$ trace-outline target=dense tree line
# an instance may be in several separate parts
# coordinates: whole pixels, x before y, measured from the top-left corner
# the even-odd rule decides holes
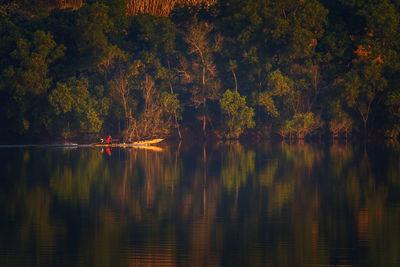
[[[130,16],[134,16],[141,13],[150,13],[154,15],[161,16],[168,16],[171,12],[176,6],[197,5],[204,5],[205,7],[216,4],[217,0],[129,0],[127,5],[128,9],[128,13],[126,13]]]
[[[17,1],[2,1],[0,7],[0,119],[2,136],[83,138],[112,134],[126,140],[165,136],[183,137],[187,135],[212,136],[220,138],[237,138],[245,133],[260,137],[280,136],[284,138],[301,139],[316,136],[331,136],[335,138],[347,138],[352,135],[397,138],[400,132],[400,49],[400,2],[396,0],[330,1],[320,0],[284,0],[280,1],[236,0],[220,0],[216,5],[178,5],[166,18],[144,13],[128,17],[129,2],[123,0],[86,0],[79,9],[42,9]]]

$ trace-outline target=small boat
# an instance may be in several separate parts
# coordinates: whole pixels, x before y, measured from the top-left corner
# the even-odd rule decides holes
[[[165,139],[161,139],[162,138],[158,139],[154,139],[150,140],[139,141],[131,143],[131,144],[136,145],[151,145],[159,143],[163,141]]]
[[[159,143],[163,141],[165,139],[154,139],[150,140],[146,140],[129,143],[108,143],[110,144],[104,143],[98,144],[94,144],[94,146],[105,147],[131,147],[148,146],[153,145]]]

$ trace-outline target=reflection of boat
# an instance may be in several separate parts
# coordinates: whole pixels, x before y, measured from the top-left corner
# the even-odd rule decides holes
[[[142,149],[155,151],[156,152],[162,152],[163,150],[163,148],[157,146],[153,146],[149,145],[147,146],[132,146],[132,148]]]
[[[64,149],[74,149],[79,147],[79,145],[75,143],[66,143],[59,145],[60,146]],[[57,144],[56,146],[58,146]]]
[[[163,148],[157,146],[147,145],[143,145],[129,146],[125,146],[119,145],[121,146],[104,146],[101,148],[101,152],[104,152],[104,147],[106,150],[107,154],[111,155],[111,147],[125,148],[134,149],[140,149],[149,150],[157,152],[162,152],[163,150]]]
[[[60,146],[65,147],[76,147],[80,146],[76,143],[63,143],[65,144],[60,144]],[[57,144],[56,146],[58,146]]]
[[[116,143],[104,144],[106,143],[98,144],[94,144],[94,146],[105,147],[144,147],[151,146],[151,145],[159,143],[165,139],[151,139],[153,140],[136,141],[138,142],[128,143]]]

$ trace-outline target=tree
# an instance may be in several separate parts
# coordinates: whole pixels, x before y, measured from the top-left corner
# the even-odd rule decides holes
[[[277,44],[283,43],[283,51],[277,51],[279,55],[283,54],[280,60],[283,63],[279,63],[280,67],[291,79],[296,81],[293,88],[297,96],[297,106],[298,112],[306,113],[311,112],[318,97],[321,93],[322,89],[320,84],[322,80],[320,75],[325,59],[323,58],[318,46],[320,41],[324,35],[327,24],[327,20],[328,10],[318,1],[312,0],[310,1],[284,1],[283,8],[286,15],[285,19],[290,26],[282,29],[278,28],[275,32],[282,31],[277,38],[273,38]],[[276,20],[280,22],[281,18]],[[285,22],[282,22],[285,27]]]
[[[112,80],[110,81],[109,86],[111,90],[111,94],[114,98],[117,103],[122,107],[123,111],[123,118],[125,122],[125,127],[127,128],[131,122],[133,118],[133,112],[136,106],[136,103],[132,96],[133,87],[135,86],[132,80],[139,74],[140,68],[142,64],[141,61],[137,60],[130,62],[131,60],[128,56],[118,61],[114,71],[114,75]]]
[[[219,25],[223,25],[224,40],[227,40],[225,52],[230,60],[239,62],[241,75],[246,77],[246,84],[242,88],[256,95],[257,104],[265,107],[267,114],[275,119],[272,124],[279,124],[286,120],[291,120],[295,114],[300,113],[305,114],[314,110],[318,98],[323,90],[321,72],[324,67],[324,59],[319,47],[320,41],[324,36],[327,20],[328,10],[318,1],[300,1],[286,0],[277,2],[271,1],[252,1],[221,1],[222,8]],[[282,87],[283,92],[273,87]]]
[[[162,93],[169,91],[171,96],[174,95],[174,87],[176,84],[177,78],[172,65],[175,59],[175,39],[176,31],[175,27],[168,18],[160,18],[147,14],[141,14],[133,18],[132,23],[128,29],[126,47],[129,54],[129,58],[124,64],[125,84],[123,88],[129,89],[130,99],[134,96],[136,100],[135,114],[132,114],[133,108],[124,117],[131,117],[127,121],[124,135],[127,140],[134,138],[143,138],[170,133],[170,128],[173,126],[178,128],[178,135],[180,132],[178,121],[180,120],[180,111],[176,104],[180,105],[176,97],[167,97],[163,99]],[[124,91],[119,85],[119,96]]]
[[[172,94],[178,79],[174,68],[177,52],[175,46],[177,30],[176,28],[168,18],[162,18],[153,16],[149,14],[140,14],[135,16],[129,30],[128,36],[129,41],[128,50],[136,59],[140,60],[146,65],[146,69],[153,78],[156,85],[160,91],[169,90]]]
[[[279,117],[279,112],[272,97],[281,97],[287,95],[289,96],[293,95],[293,81],[287,77],[281,74],[280,69],[273,71],[268,74],[268,90],[259,94],[257,101],[259,105],[263,106],[266,110],[267,114],[273,117]],[[292,109],[296,112],[295,108]]]
[[[47,92],[51,85],[52,79],[49,75],[50,69],[56,61],[64,55],[65,47],[56,43],[50,33],[39,30],[34,32],[31,41],[24,38],[19,39],[16,44],[16,48],[11,55],[13,63],[2,72],[2,89],[6,92],[9,99],[6,109],[8,110],[7,118],[17,124],[15,130],[21,133],[29,130],[31,126],[36,124],[35,130],[40,131],[43,126],[47,127],[47,120],[43,117],[47,115],[45,108],[47,107]]]
[[[182,115],[183,109],[177,96],[179,95],[171,93],[165,92],[164,91],[161,95],[161,104],[163,108],[163,113],[165,114],[166,118],[166,124],[171,124],[173,120],[173,122],[178,132],[179,138],[182,139],[179,122],[182,118]]]
[[[38,30],[34,33],[32,43],[25,39],[18,40],[17,45],[17,49],[13,51],[12,56],[19,64],[14,66],[10,66],[5,72],[5,78],[15,81],[12,85],[17,95],[23,96],[28,92],[38,95],[46,92],[49,88],[51,83],[51,79],[48,75],[50,65],[64,55],[65,46],[61,45],[57,45],[50,33]]]
[[[331,105],[331,111],[330,109],[331,119],[329,125],[329,129],[331,133],[333,138],[338,138],[339,136],[344,134],[346,139],[347,139],[349,134],[351,133],[353,126],[354,123],[352,119],[343,109],[342,105],[340,104],[340,100],[335,100]]]
[[[297,113],[291,118],[285,121],[283,125],[280,129],[280,133],[283,138],[287,138],[292,139],[294,136],[298,139],[303,139],[313,133],[314,131],[322,126],[322,122],[317,116],[317,119],[311,111],[307,113]]]
[[[228,129],[226,137],[236,139],[242,134],[245,129],[255,127],[254,117],[255,113],[253,108],[249,108],[246,104],[246,98],[241,96],[238,92],[232,92],[228,89],[223,95],[220,100],[220,104],[222,113],[225,117],[225,123]]]
[[[106,5],[96,1],[95,3],[84,6],[78,10],[76,21],[76,37],[74,38],[80,55],[79,63],[82,69],[97,70],[104,72],[106,72],[111,64],[113,59],[119,57],[122,53],[118,47],[110,43],[108,35],[114,28],[114,24],[109,15],[109,7]]]
[[[138,66],[134,66],[134,72],[130,72],[128,78],[126,88],[130,88],[138,93],[142,100],[141,110],[137,110],[136,116],[132,116],[132,110],[130,109],[127,115],[129,118],[123,135],[124,141],[132,141],[134,137],[135,139],[149,138],[164,135],[167,130],[165,126],[162,123],[162,114],[163,110],[160,101],[160,95],[155,85],[154,79],[151,76],[146,69],[146,65],[138,61]]]
[[[231,71],[234,79],[235,85],[235,92],[238,92],[238,83],[236,73],[236,71],[238,67],[237,62],[233,60],[230,60],[228,64],[228,71]]]
[[[70,137],[73,132],[79,133],[98,134],[103,126],[104,118],[108,113],[110,103],[110,99],[104,97],[104,88],[100,86],[95,86],[93,94],[89,90],[89,86],[87,78],[78,79],[72,76],[66,83],[58,82],[56,87],[49,96],[49,102],[53,107],[57,116],[59,116],[63,124],[62,131],[64,137]]]
[[[194,107],[197,108],[202,107],[203,134],[206,136],[207,106],[207,100],[215,100],[219,97],[220,83],[217,76],[216,64],[215,66],[213,53],[219,49],[221,40],[216,36],[213,44],[209,40],[209,35],[213,27],[212,25],[204,22],[199,22],[195,21],[188,28],[184,35],[184,39],[189,46],[188,53],[191,56],[188,63],[186,60],[182,60],[180,74],[184,81],[191,84],[191,100]]]
[[[386,136],[393,139],[397,139],[400,134],[400,90],[395,90],[388,94],[386,101],[386,104],[392,119],[391,121],[392,123],[390,127],[386,132]]]
[[[347,73],[345,79],[343,96],[346,101],[348,106],[360,114],[363,123],[364,135],[367,138],[367,123],[372,111],[374,100],[379,96],[377,95],[387,87],[387,80],[383,76],[382,71],[382,65],[378,62],[367,62],[359,65],[359,67],[354,69]]]
[[[399,11],[394,2],[385,0],[376,2],[372,1],[348,2],[342,1],[343,6],[348,9],[353,10],[348,19],[350,25],[346,25],[349,32],[350,43],[349,49],[352,53],[347,55],[350,68],[344,72],[344,91],[342,95],[349,107],[356,112],[360,114],[363,127],[364,136],[367,137],[368,129],[372,126],[369,122],[372,115],[378,115],[378,111],[383,113],[378,116],[387,116],[383,114],[384,110],[378,104],[382,96],[396,88],[396,73],[400,70],[398,62],[399,34]],[[389,87],[394,85],[394,89]]]

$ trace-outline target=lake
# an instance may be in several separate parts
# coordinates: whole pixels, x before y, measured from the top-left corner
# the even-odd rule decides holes
[[[165,145],[152,149],[38,146],[34,147],[0,147],[0,266],[176,266],[400,266],[400,144],[355,145],[351,144],[309,144],[265,143],[252,145],[218,143],[203,145]]]

